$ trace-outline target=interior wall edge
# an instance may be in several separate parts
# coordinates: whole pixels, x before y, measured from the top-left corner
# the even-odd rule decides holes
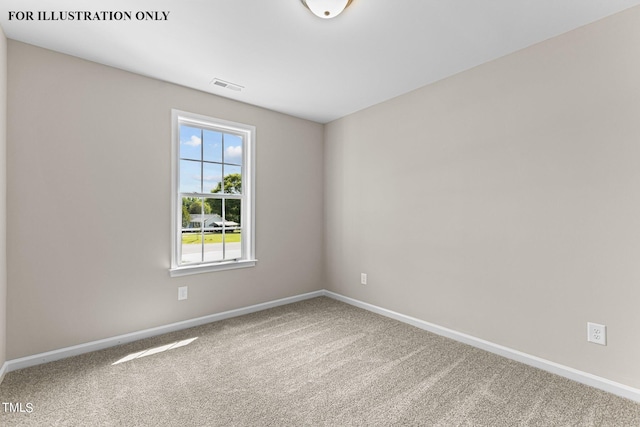
[[[0,367],[0,385],[4,379],[5,376],[8,371],[9,364],[6,360]]]
[[[6,159],[7,143],[7,40],[2,27],[0,27],[0,174],[0,282],[0,367],[0,382],[2,381],[5,370],[7,354],[7,290],[8,286],[6,241],[7,229],[7,163]]]

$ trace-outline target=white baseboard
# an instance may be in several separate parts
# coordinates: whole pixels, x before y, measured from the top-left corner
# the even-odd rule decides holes
[[[324,295],[323,290],[308,293],[267,302],[197,318],[109,338],[64,348],[11,360],[5,362],[0,373],[9,372],[58,360],[123,344],[163,334],[243,315]]]
[[[0,368],[0,384],[5,373],[53,361],[135,341],[142,339],[251,313],[316,297],[325,296],[402,322],[472,346],[546,371],[640,403],[640,390],[620,383],[531,355],[447,328],[399,313],[326,290],[312,292],[193,319],[96,341],[7,361]]]
[[[343,302],[411,325],[419,328],[472,346],[543,370],[575,381],[640,403],[640,389],[635,388],[566,366],[506,347],[431,323],[370,304],[329,291],[325,290],[323,295]]]
[[[5,361],[1,367],[0,368],[0,384],[1,384],[3,380],[5,375],[8,371],[8,362]]]

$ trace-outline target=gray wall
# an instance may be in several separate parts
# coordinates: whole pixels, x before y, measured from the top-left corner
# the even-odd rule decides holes
[[[6,308],[7,284],[6,229],[6,126],[7,86],[7,40],[1,28],[0,29],[0,369],[6,360]]]
[[[606,378],[640,388],[640,168],[640,8],[633,9],[534,46],[328,124],[325,129],[325,185],[326,273],[330,290]],[[605,347],[586,342],[586,321],[607,324],[609,344]],[[360,285],[360,272],[368,273],[368,286]]]
[[[8,44],[8,268],[7,359],[12,359],[312,291],[322,289],[323,181],[323,129],[322,125],[70,57],[10,40]],[[256,267],[170,279],[168,272],[170,262],[171,112],[173,108],[257,126]],[[189,285],[189,300],[177,301],[177,286]]]

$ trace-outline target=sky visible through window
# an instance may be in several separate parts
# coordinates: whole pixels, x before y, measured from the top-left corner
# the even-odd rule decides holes
[[[185,193],[199,192],[208,194],[222,182],[223,172],[222,162],[224,165],[224,175],[241,174],[242,152],[242,137],[233,134],[225,133],[223,142],[223,133],[210,130],[201,131],[201,129],[184,125],[180,125],[180,192]],[[202,166],[202,174],[200,160],[205,162]]]

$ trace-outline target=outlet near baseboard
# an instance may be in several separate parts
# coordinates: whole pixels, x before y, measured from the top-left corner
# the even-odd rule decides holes
[[[361,284],[363,285],[367,285],[367,274],[365,273],[361,273]]]

